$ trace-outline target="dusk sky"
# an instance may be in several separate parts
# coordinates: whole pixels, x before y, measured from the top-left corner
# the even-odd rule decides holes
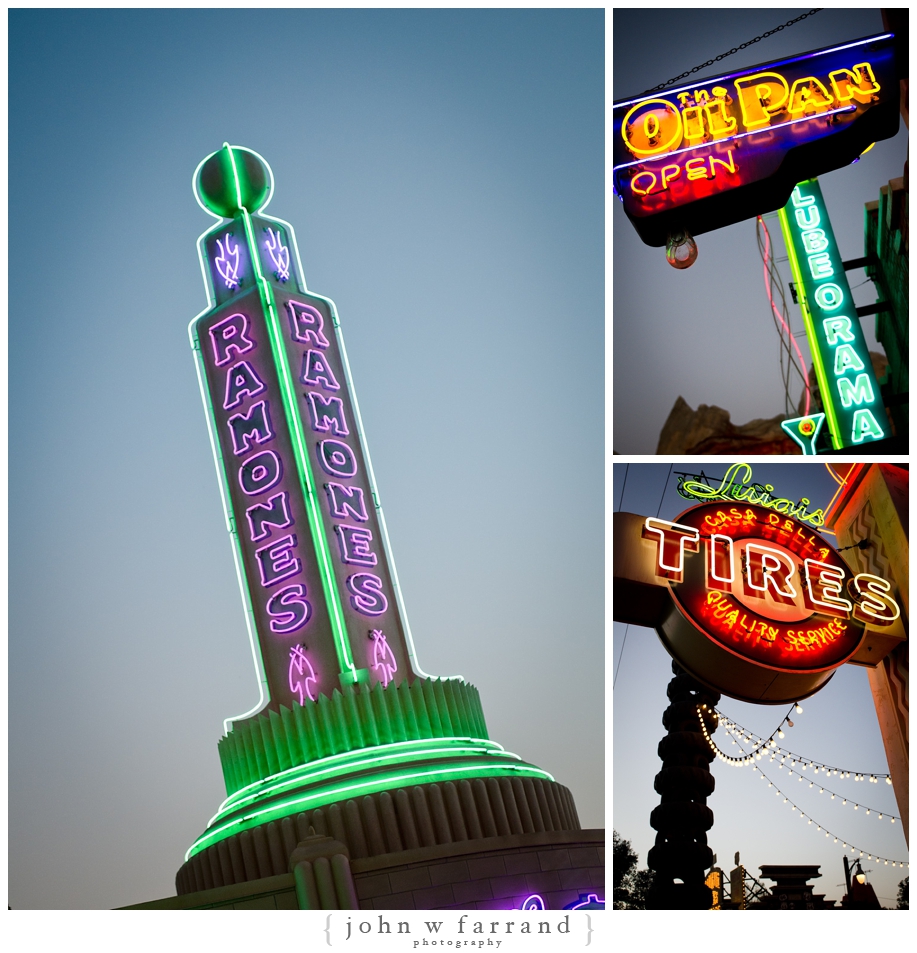
[[[760,865],[821,864],[821,878],[813,881],[816,892],[838,902],[845,892],[842,841],[864,850],[863,866],[883,906],[895,908],[898,884],[909,870],[867,860],[868,854],[902,862],[910,859],[901,823],[891,824],[887,815],[899,814],[891,785],[833,777],[824,780],[825,794],[779,769],[765,759],[757,763],[775,787],[769,788],[751,768],[736,768],[715,759],[710,767],[717,785],[707,802],[715,817],[707,840],[726,874],[733,868],[736,851],[749,872],[760,879]],[[666,733],[661,717],[668,704],[665,688],[672,677],[671,659],[653,629],[614,623],[613,826],[639,853],[639,867],[644,868],[656,835],[649,822],[650,813],[659,800],[652,783],[661,766],[656,747]],[[796,754],[852,772],[887,773],[888,767],[865,667],[842,665],[824,688],[801,703],[802,710],[779,743]],[[613,465],[613,509],[671,520],[694,504],[676,493],[678,470],[722,478],[730,463],[696,462],[669,464],[617,464]],[[827,506],[839,486],[822,463],[751,463],[755,481],[774,485],[774,496],[811,499],[810,511]],[[779,726],[790,707],[742,703],[724,695],[717,708],[727,717],[766,739]],[[814,823],[805,825],[776,792],[779,787]],[[720,748],[736,757],[738,751],[721,729],[713,736]],[[825,828],[842,839],[836,844],[824,834]]]
[[[698,258],[690,268],[678,271],[667,264],[663,249],[644,245],[617,200],[613,200],[613,449],[620,454],[654,454],[663,425],[679,395],[695,410],[701,404],[716,405],[730,412],[733,425],[784,413],[784,393],[779,361],[780,344],[765,291],[754,218],[697,237]],[[614,10],[613,98],[617,101],[637,95],[805,13],[806,9],[691,9],[652,11],[643,8]],[[902,121],[897,137],[879,143],[856,164],[818,177],[843,260],[864,256],[864,204],[878,199],[880,187],[903,174],[908,134]],[[698,80],[745,67],[883,32],[880,9],[826,9],[695,74]],[[846,273],[857,305],[875,302],[877,294],[861,268]],[[875,315],[861,319],[869,349],[883,351],[875,339]],[[785,257],[778,218],[766,219],[777,254]],[[802,319],[787,290],[792,330],[803,331]],[[785,288],[790,280],[789,265],[779,264]],[[798,402],[803,386],[794,376],[793,399]],[[810,360],[804,334],[798,341],[808,364]]]
[[[571,788],[583,828],[604,827],[603,467],[604,307],[604,14],[603,10],[181,10],[16,10],[10,14],[10,310],[9,903],[14,909],[109,908],[170,896],[185,852],[225,797],[217,747],[223,719],[248,709],[259,696],[187,328],[207,302],[194,242],[213,223],[192,197],[191,176],[200,161],[227,141],[256,150],[272,165],[277,187],[267,211],[294,225],[309,288],[336,301],[420,666],[432,674],[461,675],[479,688],[491,738]]]

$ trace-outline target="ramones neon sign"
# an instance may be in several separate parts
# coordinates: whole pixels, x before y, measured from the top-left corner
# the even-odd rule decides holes
[[[257,213],[267,202],[272,182],[269,166],[253,152],[228,145],[202,162],[195,175],[195,191],[202,205],[222,220],[200,238],[198,245],[211,307],[189,325],[226,509],[263,687],[270,707],[303,702],[360,680],[387,684],[414,677],[413,651],[403,614],[334,303],[305,289],[291,225]]]
[[[683,227],[696,235],[783,206],[794,183],[849,164],[871,143],[894,135],[898,127],[898,87],[892,49],[893,34],[883,34],[750,68],[648,96],[617,102],[613,108],[613,188],[644,243],[664,245],[667,233]]]

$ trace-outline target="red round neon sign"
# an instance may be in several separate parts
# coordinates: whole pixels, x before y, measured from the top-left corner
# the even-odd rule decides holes
[[[831,678],[835,669],[855,655],[863,640],[866,626],[890,626],[901,613],[886,581],[870,574],[853,572],[826,539],[798,521],[762,506],[707,503],[687,510],[673,522],[648,517],[643,525],[643,537],[656,542],[656,575],[668,579],[672,603],[657,631],[672,657],[699,680],[728,695],[752,702],[782,704],[813,694]]]

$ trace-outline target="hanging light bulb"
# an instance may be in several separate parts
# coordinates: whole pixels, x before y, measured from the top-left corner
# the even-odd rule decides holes
[[[778,731],[778,735],[780,738],[784,738],[785,734],[781,727]]]
[[[885,781],[886,779],[886,783],[890,785],[892,782],[890,776],[886,776]]]
[[[680,270],[690,267],[696,261],[698,253],[696,242],[687,230],[681,229],[670,233],[667,239],[665,255],[669,264]]]
[[[795,710],[798,714],[803,712],[801,705],[797,702],[795,706]]]

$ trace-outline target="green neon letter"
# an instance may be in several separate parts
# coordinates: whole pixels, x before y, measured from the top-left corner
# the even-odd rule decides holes
[[[827,342],[830,346],[836,346],[840,340],[847,343],[855,342],[855,336],[851,331],[851,319],[844,316],[840,316],[833,318],[824,319],[822,323],[826,334]]]
[[[826,253],[822,253],[808,256],[808,262],[813,278],[817,280],[824,278],[832,277],[834,273],[833,265],[831,263],[830,256]]]
[[[820,224],[820,215],[817,207],[812,206],[807,208],[797,208],[795,211],[795,216],[798,226],[803,230],[815,228]]]
[[[828,311],[834,310],[841,305],[844,299],[844,295],[841,289],[837,284],[830,283],[819,286],[815,293],[815,298],[816,302],[821,309]]]
[[[875,419],[871,411],[867,409],[861,409],[856,411],[854,415],[851,435],[853,443],[857,444],[862,442],[867,439],[882,439],[884,436],[884,432]]]
[[[824,229],[816,228],[801,233],[801,236],[804,248],[807,254],[815,253],[823,251],[828,248],[830,244],[825,235]]]
[[[835,363],[834,372],[836,376],[843,375],[849,368],[858,371],[863,370],[865,366],[863,362],[852,346],[848,344],[841,344],[835,353]]]
[[[874,399],[874,394],[868,374],[859,374],[852,385],[848,378],[841,378],[837,379],[838,392],[844,407],[848,408],[853,404],[872,403]]]

